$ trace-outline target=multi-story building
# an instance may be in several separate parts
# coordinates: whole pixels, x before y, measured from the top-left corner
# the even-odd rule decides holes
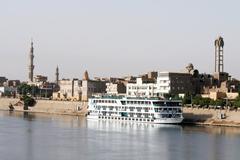
[[[84,75],[82,80],[74,79],[73,80],[67,79],[60,80],[58,81],[59,91],[53,93],[53,99],[56,100],[66,100],[83,101],[87,101],[89,97],[90,97],[94,94],[102,94],[106,92],[106,85],[107,81],[104,81],[100,79],[98,80],[90,80],[87,71],[85,71]]]
[[[193,79],[192,74],[181,72],[160,72],[158,78],[157,77],[157,82],[156,84],[159,95],[170,94],[174,95],[187,93],[192,93],[194,92]]]
[[[174,95],[188,93],[192,93],[194,89],[192,81],[192,74],[188,73],[180,72],[159,72],[156,82],[143,78],[137,78],[137,79],[136,83],[128,83],[127,86],[127,96],[132,96],[155,97],[163,96],[167,94]]]
[[[94,80],[84,79],[82,82],[82,101],[88,101],[88,98],[92,96],[94,94],[102,94],[106,93],[106,83],[108,82],[99,80]]]
[[[128,83],[126,88],[127,88],[126,94],[128,95],[126,96],[133,97],[152,97],[157,96],[156,84],[152,83],[153,82],[149,83],[150,82],[142,79],[144,78],[137,78],[136,83]]]
[[[109,82],[107,83],[106,84],[106,90],[107,94],[115,95],[126,94],[126,87],[124,83],[120,82]]]

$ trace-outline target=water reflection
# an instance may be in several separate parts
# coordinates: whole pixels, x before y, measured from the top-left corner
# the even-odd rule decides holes
[[[8,112],[0,111],[0,144],[5,144],[0,146],[1,159],[37,160],[44,159],[59,160],[70,159],[96,159],[100,160],[113,159],[121,160],[126,159],[144,159],[191,160],[210,159],[215,160],[232,159],[236,159],[240,156],[239,152],[240,144],[240,129],[228,127],[201,127],[189,126],[150,124],[117,121],[97,120],[87,120],[86,117],[39,114],[30,113],[26,114],[22,112]]]
[[[182,128],[183,127],[179,125],[157,124],[141,123],[124,121],[120,121],[102,120],[96,120],[88,119],[87,122],[87,127],[91,129],[94,129],[108,131],[129,131],[133,132],[141,130],[143,130],[145,131],[152,128],[159,129],[175,129],[181,130]]]

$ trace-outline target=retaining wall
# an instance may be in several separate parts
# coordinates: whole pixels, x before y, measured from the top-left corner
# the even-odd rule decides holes
[[[87,112],[87,102],[81,102],[63,101],[44,100],[37,100],[36,103],[37,104],[33,107],[29,107],[29,112],[39,112],[43,113],[62,114],[83,115],[85,115]],[[1,98],[0,99],[0,109],[4,110],[8,110],[10,108],[8,107],[10,103],[14,106],[15,110],[19,111],[23,111],[23,107],[22,105],[18,106],[14,105],[18,102],[19,102],[19,99]]]

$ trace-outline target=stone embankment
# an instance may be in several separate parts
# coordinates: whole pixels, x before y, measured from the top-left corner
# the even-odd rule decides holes
[[[26,112],[50,113],[48,114],[59,114],[78,115],[86,115],[87,111],[87,102],[81,102],[63,101],[44,100],[37,100],[35,106],[33,107],[29,107],[29,110]],[[14,108],[15,111],[24,111],[23,108],[23,106],[21,102],[19,102],[19,99],[5,98],[0,98],[0,109],[3,110],[9,110],[9,105],[12,104]]]
[[[217,109],[213,109],[195,108],[188,108],[184,107],[183,112],[184,119],[183,123],[186,124],[208,125],[221,126],[233,126],[240,127],[240,111],[238,110],[233,110],[221,109],[223,110]]]

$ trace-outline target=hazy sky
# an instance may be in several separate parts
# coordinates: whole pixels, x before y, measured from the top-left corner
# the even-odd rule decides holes
[[[16,79],[27,80],[27,70],[30,41],[33,37],[35,52],[35,74],[43,74],[48,76],[50,80],[53,80],[56,66],[59,65],[60,71],[60,78],[82,78],[84,70],[88,70],[90,77],[99,76],[104,77],[129,75],[131,74],[136,75],[153,70],[160,71],[177,71],[183,69],[190,61],[201,72],[212,73],[214,70],[214,41],[218,35],[222,35],[225,41],[225,62],[225,70],[237,78],[240,78],[239,62],[240,56],[240,47],[239,43],[240,31],[240,0],[118,0],[0,0],[0,54],[1,58],[0,69],[0,76],[5,76],[10,79]]]

